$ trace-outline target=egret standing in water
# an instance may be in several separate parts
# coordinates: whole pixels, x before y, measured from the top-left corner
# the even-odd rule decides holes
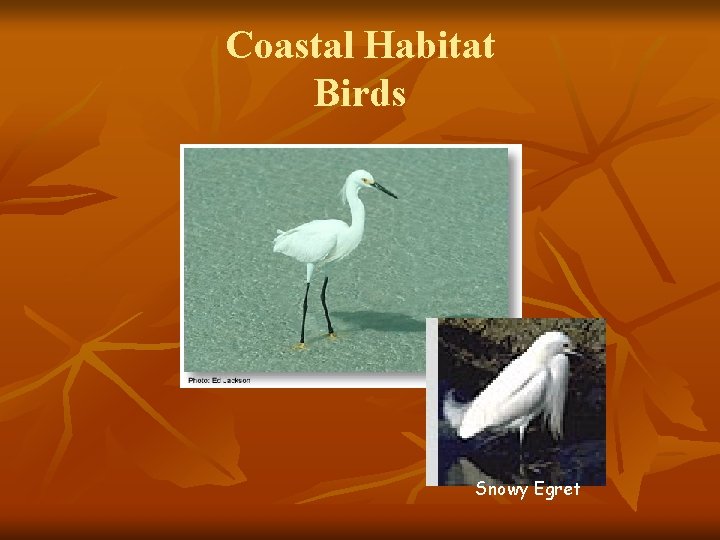
[[[363,237],[365,220],[364,206],[358,195],[359,189],[369,187],[379,190],[396,199],[395,195],[375,181],[372,175],[364,170],[358,170],[351,173],[346,179],[342,194],[344,202],[349,204],[351,212],[351,226],[340,220],[315,220],[286,231],[277,230],[278,235],[274,240],[273,251],[285,254],[305,264],[307,269],[300,342],[296,348],[305,348],[305,323],[307,308],[307,300],[311,278],[316,265],[321,266],[327,263],[344,258],[358,246]],[[335,339],[335,333],[332,326],[326,302],[326,291],[329,279],[326,275],[321,292],[321,299],[328,327],[328,336]]]
[[[528,350],[505,367],[491,383],[469,404],[457,404],[450,393],[446,398],[444,406],[446,417],[461,438],[467,439],[487,430],[496,433],[503,433],[513,430],[519,431],[521,449],[525,431],[530,422],[541,413],[555,439],[562,437],[562,422],[569,375],[568,355],[575,354],[570,339],[562,332],[553,331],[545,333],[535,340]]]

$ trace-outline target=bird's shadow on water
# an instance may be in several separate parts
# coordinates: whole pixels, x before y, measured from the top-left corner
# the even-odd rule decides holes
[[[349,311],[332,312],[331,317],[341,319],[343,323],[349,325],[349,330],[372,330],[396,332],[425,332],[425,322],[417,320],[408,315],[401,313],[370,311]]]

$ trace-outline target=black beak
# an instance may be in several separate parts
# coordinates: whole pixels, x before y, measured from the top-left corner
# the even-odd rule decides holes
[[[378,183],[374,182],[372,185],[379,190],[396,199],[398,199],[398,197]]]
[[[575,350],[569,350],[564,353],[568,356],[578,358],[583,358],[583,354]]]

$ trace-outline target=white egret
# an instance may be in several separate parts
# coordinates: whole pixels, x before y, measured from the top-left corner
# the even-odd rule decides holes
[[[574,353],[570,339],[563,332],[551,331],[537,338],[527,351],[507,365],[489,385],[468,404],[460,404],[454,401],[452,394],[447,395],[444,403],[445,415],[460,437],[466,439],[485,431],[503,434],[518,429],[521,449],[525,431],[529,423],[541,413],[555,439],[562,437],[564,408],[569,374],[568,355]]]
[[[307,308],[307,298],[311,279],[316,265],[319,266],[344,258],[358,246],[363,237],[365,218],[364,206],[358,195],[360,188],[372,187],[396,199],[395,195],[375,181],[372,175],[364,170],[356,170],[347,177],[342,193],[344,202],[349,203],[351,214],[351,226],[340,220],[315,220],[286,231],[277,230],[278,235],[274,240],[273,252],[282,253],[306,264],[306,281],[300,341],[296,348],[305,348],[305,323]],[[321,292],[321,299],[328,327],[328,334],[331,339],[335,337],[326,302],[326,292],[328,279],[326,275]]]

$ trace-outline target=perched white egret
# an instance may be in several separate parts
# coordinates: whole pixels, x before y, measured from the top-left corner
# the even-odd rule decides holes
[[[468,404],[458,404],[450,393],[446,398],[444,405],[446,417],[461,438],[467,439],[485,431],[503,433],[513,430],[519,430],[521,448],[525,430],[530,422],[541,413],[555,439],[562,437],[564,407],[568,381],[568,354],[575,354],[570,339],[563,332],[551,331],[537,338],[527,351],[507,365],[489,385]]]
[[[395,195],[375,181],[372,175],[364,170],[356,170],[347,177],[342,193],[344,202],[349,204],[351,212],[351,226],[340,220],[315,220],[286,231],[277,230],[278,235],[274,240],[273,251],[285,254],[305,264],[307,269],[300,342],[296,348],[305,348],[305,321],[307,309],[307,298],[311,279],[316,265],[320,266],[344,258],[359,245],[364,233],[365,213],[364,206],[358,195],[360,188],[372,187],[396,199]],[[326,302],[326,292],[328,279],[326,275],[321,292],[321,299],[328,327],[328,334],[331,338],[335,337]]]

